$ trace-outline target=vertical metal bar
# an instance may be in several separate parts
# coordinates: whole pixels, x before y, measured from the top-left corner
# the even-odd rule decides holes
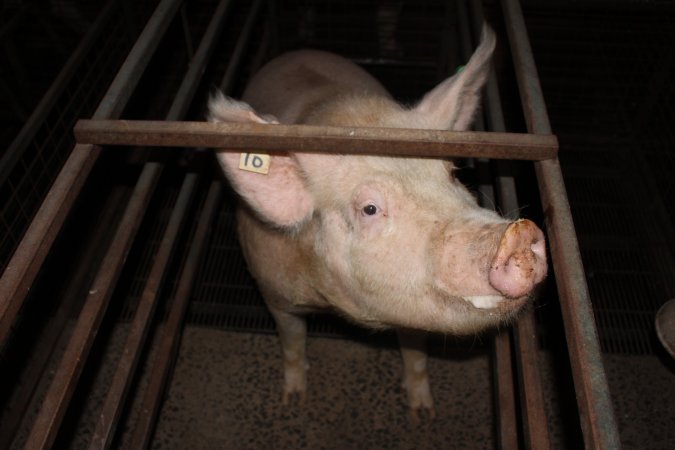
[[[230,59],[226,72],[220,85],[220,89],[225,92],[230,90],[239,64],[250,38],[256,20],[262,4],[262,0],[255,0],[255,2],[252,6],[246,20],[238,39],[234,50]]]
[[[116,375],[108,392],[91,444],[91,448],[107,448],[111,445],[120,412],[123,405],[156,307],[157,295],[176,241],[176,237],[186,213],[189,199],[194,191],[194,187],[197,182],[197,175],[188,175],[183,185],[177,204],[168,226],[145,288],[125,346],[125,351],[118,364]],[[218,7],[196,54],[169,110],[167,120],[177,120],[183,117],[195,92],[222,26],[225,11],[230,1],[224,0]],[[103,263],[116,261],[115,270],[121,270],[124,260],[116,259],[117,249],[130,245],[143,217],[143,213],[136,213],[134,224],[130,223],[125,227],[130,233],[117,234]],[[132,198],[141,197],[150,197],[154,191],[154,186],[162,172],[162,166],[154,163],[147,163],[144,168],[155,167],[153,182],[142,183],[142,177]],[[107,300],[103,300],[96,313],[104,316]],[[93,340],[97,332],[93,330],[89,334],[89,339]],[[102,296],[109,298],[111,292],[103,292]],[[86,353],[77,356],[81,359],[86,359]]]
[[[544,401],[541,379],[538,362],[538,342],[533,308],[529,309],[519,319],[514,328],[515,344],[519,378],[521,405],[524,431],[523,436],[526,448],[536,450],[543,450],[551,447]]]
[[[550,440],[541,379],[538,363],[536,331],[533,310],[528,310],[513,328],[518,369],[523,429],[523,440],[527,448],[536,449],[550,448]],[[500,448],[517,448],[518,440],[515,405],[515,386],[513,377],[512,350],[510,339],[505,332],[496,337],[494,344],[494,362],[498,404],[498,434]],[[519,208],[513,176],[502,176],[506,162],[496,160],[495,165],[499,174],[496,178],[500,206],[512,220],[517,219]],[[485,104],[487,117],[491,131],[506,132],[494,69],[491,69],[486,88]],[[467,21],[462,21],[460,28],[467,35],[468,23],[472,23],[475,38],[477,40],[484,23],[481,2],[468,2],[471,10],[471,19],[467,16],[465,3],[460,2],[458,8]],[[488,167],[486,160],[479,160],[480,167]],[[493,192],[482,189],[485,195]],[[485,123],[479,120],[479,125]]]
[[[193,59],[185,76],[185,80],[201,80],[201,77],[217,43],[218,38],[223,28],[225,15],[231,2],[230,0],[221,0],[217,7],[214,11],[213,16],[205,32]],[[183,81],[176,94],[175,99],[170,108],[166,116],[166,120],[171,121],[183,119],[189,108],[191,102],[180,99],[192,99],[199,85],[197,82],[188,83]]]
[[[100,449],[109,448],[112,442],[117,423],[144,345],[156,307],[159,295],[169,262],[175,249],[175,244],[187,217],[187,210],[194,194],[198,179],[198,174],[190,174],[184,180],[177,200],[165,231],[155,258],[128,334],[124,349],[97,423],[90,445],[91,449]]]
[[[35,278],[96,160],[100,152],[100,148],[92,145],[76,145],[62,169],[7,266],[0,280],[0,349],[6,342],[12,327]],[[151,56],[172,19],[181,0],[164,0],[158,6],[107,92],[93,116],[100,119],[118,117],[141,76]]]
[[[495,403],[497,411],[497,426],[498,448],[505,450],[514,450],[518,448],[518,430],[516,418],[515,381],[513,375],[512,360],[511,355],[512,351],[510,337],[510,331],[504,331],[495,336],[494,347],[494,356],[493,366],[497,393]]]
[[[96,334],[106,310],[113,286],[116,282],[131,245],[136,230],[140,224],[138,218],[146,208],[161,171],[160,164],[148,163],[145,167],[115,235],[114,239],[90,290],[88,298],[80,314],[75,328],[28,439],[24,448],[48,448],[53,444],[69,402]],[[179,4],[179,0],[166,0],[157,8],[102,102],[93,117],[119,115],[141,73],[131,75],[130,70],[144,68],[144,62],[154,50],[176,11]],[[76,184],[81,186],[85,179],[83,175]],[[79,153],[76,145],[74,154]],[[72,205],[72,199],[68,206]]]
[[[581,425],[586,448],[620,448],[619,435],[600,350],[589,293],[586,283],[577,240],[558,158],[551,160],[536,162],[535,166],[547,227],[553,265],[555,271],[580,416]],[[528,131],[535,134],[551,134],[551,129],[520,5],[516,0],[501,0],[511,46]]]
[[[181,22],[182,27],[185,39],[186,51],[188,59],[192,59],[194,56],[194,46],[190,30],[189,23],[187,15],[187,7],[185,3],[183,3],[180,10]]]
[[[119,416],[123,407],[156,307],[158,293],[171,255],[175,247],[177,235],[184,221],[189,201],[193,194],[198,178],[197,174],[190,174],[185,179],[159,250],[156,255],[126,342],[124,352],[118,364],[116,374],[110,387],[89,448],[109,448],[112,443]],[[212,53],[224,23],[225,13],[230,2],[229,0],[222,0],[216,9],[185,76],[177,92],[167,115],[166,120],[178,120],[183,118],[198,86],[209,58]],[[142,214],[136,219],[140,222]]]
[[[529,340],[524,338],[524,334],[535,335],[533,313],[530,309],[513,328],[518,368],[523,428],[523,440],[527,448],[538,449],[550,448],[550,442],[541,379],[539,372],[536,343],[536,336]],[[499,447],[503,449],[514,449],[518,447],[518,428],[516,418],[515,390],[516,386],[513,374],[512,348],[509,333],[500,333],[494,340],[494,364],[496,391]],[[506,132],[494,68],[488,78],[484,102],[486,106],[486,114],[491,131]],[[510,219],[514,220],[518,218],[519,207],[513,177],[496,177],[500,207],[507,212]],[[481,2],[468,2],[471,10],[471,19],[469,19],[464,2],[457,7],[466,19],[461,29],[468,28],[468,24],[472,22],[474,38],[479,39],[479,35],[484,23]],[[494,199],[493,191],[483,188],[482,192]],[[503,168],[502,161],[494,161],[498,171]],[[488,167],[488,162],[479,160],[480,167]],[[480,126],[485,122],[479,121]]]
[[[131,442],[131,448],[140,449],[148,447],[155,425],[165,387],[170,376],[180,340],[182,323],[189,303],[189,296],[196,273],[197,267],[202,255],[206,241],[208,229],[214,215],[222,190],[221,181],[215,181],[211,185],[185,265],[168,319],[163,328],[156,361],[153,367],[148,389],[146,392]],[[219,88],[226,93],[230,91],[233,79],[240,62],[262,4],[262,0],[256,0],[250,10],[245,24],[239,37],[222,81]]]
[[[169,378],[180,340],[183,319],[189,303],[190,294],[199,263],[203,253],[208,235],[209,228],[216,211],[222,191],[222,181],[214,181],[211,185],[197,224],[197,228],[180,278],[178,287],[166,322],[163,326],[155,363],[154,363],[139,416],[136,422],[130,448],[137,449],[147,448],[150,441],[166,384]]]
[[[104,250],[102,242],[90,240],[80,260],[77,272],[72,276],[62,296],[63,300],[56,312],[49,320],[41,333],[41,341],[45,343],[39,346],[31,356],[30,366],[21,373],[21,383],[14,391],[10,400],[5,406],[4,414],[0,415],[0,449],[9,448],[21,422],[24,417],[34,395],[35,388],[43,375],[54,349],[58,344],[60,337],[72,311],[74,303],[82,297],[82,287],[86,282],[87,277],[91,276],[90,269],[100,257]],[[107,208],[103,212],[96,229],[91,235],[96,236],[104,235],[109,232],[109,225],[115,218],[118,212],[116,208]],[[125,199],[120,189],[113,192],[110,204],[117,204]]]
[[[175,15],[178,8],[183,0],[163,0],[158,6],[139,37],[126,60],[96,111],[92,117],[94,119],[101,119],[119,117],[157,46]]]
[[[122,266],[120,262],[126,259],[136,230],[141,222],[136,218],[142,215],[149,202],[161,169],[161,165],[154,163],[147,163],[141,175],[105,258],[92,285],[70,340],[58,367],[24,448],[29,449],[48,448],[52,446],[66,410],[99,327],[107,308],[112,289],[118,279]]]
[[[197,182],[197,174],[192,174],[187,176],[181,189],[181,193],[158,253],[155,257],[153,267],[142,295],[127,341],[123,355],[105,401],[94,435],[89,448],[109,448],[112,443],[119,416],[127,394],[156,306],[157,294],[167,266],[169,256],[174,247],[178,230],[178,225],[186,216],[187,203]],[[203,37],[182,83],[167,114],[166,120],[179,120],[185,115],[203,74],[208,60],[212,53],[223,26],[225,15],[231,0],[222,0],[217,7]]]

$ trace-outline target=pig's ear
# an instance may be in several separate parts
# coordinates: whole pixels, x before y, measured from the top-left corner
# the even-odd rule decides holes
[[[266,173],[260,173],[247,170],[246,164],[241,165],[242,153],[234,152],[221,152],[216,155],[219,163],[233,187],[243,199],[261,219],[275,226],[285,228],[294,227],[311,218],[314,206],[313,200],[307,188],[300,168],[294,157],[282,154],[266,155],[262,158],[269,158],[269,166]],[[248,104],[228,98],[219,93],[210,98],[208,120],[212,122],[260,123],[265,124],[278,123],[275,119],[257,114]],[[260,156],[249,154],[249,158]]]
[[[248,104],[225,96],[221,91],[216,91],[211,96],[208,103],[208,113],[207,117],[208,121],[216,123],[220,122],[229,123],[250,123],[273,124],[279,124],[278,120],[274,116],[268,115],[260,115]]]
[[[480,101],[480,92],[488,77],[490,70],[490,61],[495,47],[496,39],[494,33],[488,26],[484,24],[482,31],[480,44],[473,54],[466,66],[453,76],[447,79],[426,94],[413,111],[423,116],[423,121],[428,124],[430,128],[460,131],[469,129]]]

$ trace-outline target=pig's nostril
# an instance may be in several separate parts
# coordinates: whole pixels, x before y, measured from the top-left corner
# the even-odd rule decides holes
[[[537,239],[532,243],[531,248],[532,251],[536,256],[541,257],[545,256],[545,245],[544,241],[540,239]]]

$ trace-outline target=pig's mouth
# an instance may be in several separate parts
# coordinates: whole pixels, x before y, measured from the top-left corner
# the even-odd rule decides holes
[[[524,296],[517,299],[512,299],[499,295],[483,295],[479,296],[468,296],[461,298],[477,309],[485,310],[494,309],[511,309],[509,310],[517,309],[526,304],[530,296]]]

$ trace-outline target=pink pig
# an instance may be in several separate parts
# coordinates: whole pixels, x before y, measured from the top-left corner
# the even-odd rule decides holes
[[[239,238],[249,268],[277,324],[281,342],[284,371],[283,401],[304,400],[306,389],[306,326],[303,313],[329,309],[370,328],[394,327],[398,330],[404,364],[404,382],[413,419],[421,410],[434,417],[424,349],[424,335],[413,330],[469,335],[512,319],[528,301],[536,285],[545,277],[547,270],[544,234],[529,220],[508,221],[492,211],[479,207],[470,192],[453,176],[453,162],[435,159],[299,153],[271,155],[267,175],[240,169],[240,153],[218,153],[219,164],[243,201],[237,212]],[[267,64],[252,78],[243,96],[245,103],[216,94],[209,103],[210,121],[461,130],[468,130],[480,100],[480,91],[487,78],[495,41],[494,33],[485,26],[480,44],[463,71],[440,83],[412,108],[399,105],[375,79],[353,63],[334,54],[306,50],[285,54]]]

